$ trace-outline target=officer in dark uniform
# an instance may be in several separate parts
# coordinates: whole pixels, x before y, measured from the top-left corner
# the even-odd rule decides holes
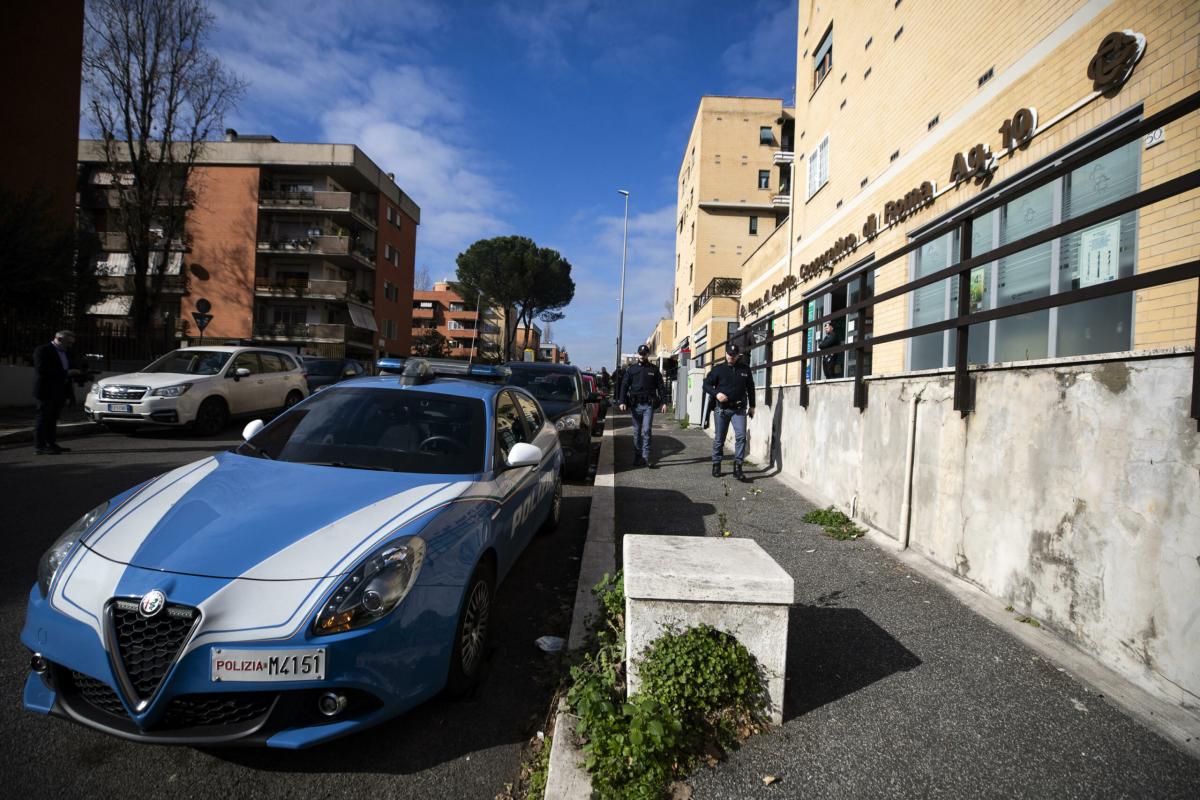
[[[728,428],[732,424],[735,436],[734,475],[739,481],[744,479],[742,465],[745,457],[747,416],[754,417],[755,393],[752,372],[746,365],[739,362],[740,348],[736,343],[727,344],[725,362],[715,366],[704,381],[703,390],[715,400],[714,414],[716,423],[712,455],[712,475],[720,478],[724,442]]]
[[[653,466],[650,461],[651,435],[653,416],[656,407],[663,412],[667,411],[663,397],[663,377],[657,365],[649,360],[650,348],[644,344],[638,347],[639,361],[628,368],[620,385],[618,400],[621,412],[631,408],[634,428],[635,465]]]

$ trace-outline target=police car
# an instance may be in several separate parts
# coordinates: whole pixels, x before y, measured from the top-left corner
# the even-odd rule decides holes
[[[351,733],[396,715],[444,690],[465,693],[480,675],[495,590],[538,529],[555,528],[560,516],[562,453],[554,426],[531,395],[515,387],[435,377],[424,362],[410,359],[403,374],[353,379],[320,391],[267,424],[252,421],[238,449],[188,464],[116,496],[80,517],[41,558],[21,638],[31,655],[23,706],[135,741],[196,744],[242,743],[297,749]]]

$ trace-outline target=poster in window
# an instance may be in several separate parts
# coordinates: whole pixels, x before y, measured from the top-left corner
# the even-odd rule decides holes
[[[985,281],[985,267],[979,267],[972,270],[970,275],[969,290],[969,313],[974,313],[983,308],[983,304]]]
[[[1119,263],[1119,252],[1121,225],[1120,220],[1113,220],[1083,231],[1080,236],[1078,284],[1081,288],[1114,280],[1118,277]]]

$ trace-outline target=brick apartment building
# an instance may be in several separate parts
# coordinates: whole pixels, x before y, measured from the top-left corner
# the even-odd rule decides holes
[[[410,349],[413,275],[419,208],[359,147],[347,144],[284,143],[270,136],[243,136],[228,130],[225,141],[208,143],[195,171],[192,186],[199,194],[188,215],[186,237],[167,261],[164,296],[155,317],[175,326],[180,337],[194,341],[199,335],[192,316],[201,297],[210,303],[212,320],[204,332],[205,340],[250,340],[306,353],[371,359],[380,355],[407,355]],[[119,326],[129,314],[132,275],[123,235],[112,222],[114,184],[122,179],[107,172],[98,141],[79,141],[81,180],[80,206],[95,219],[104,249],[97,265],[107,294],[91,313]]]
[[[474,303],[468,303],[446,282],[436,282],[431,291],[414,291],[412,301],[412,339],[414,343],[431,330],[437,331],[447,342],[447,356],[453,358],[470,358],[490,362],[501,362],[505,339],[504,334],[511,316],[505,310],[485,305],[476,311]]]

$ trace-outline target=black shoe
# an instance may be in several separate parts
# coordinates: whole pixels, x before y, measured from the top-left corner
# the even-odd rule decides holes
[[[712,466],[712,477],[718,478],[722,476],[721,469],[721,464],[718,462],[714,462]]]
[[[733,474],[735,478],[740,481],[745,479],[743,471],[741,462],[735,462],[733,468]]]
[[[645,460],[645,465],[647,469],[656,469],[656,464],[648,460]]]
[[[642,466],[645,462],[641,454],[635,454],[634,461],[634,466]]]

